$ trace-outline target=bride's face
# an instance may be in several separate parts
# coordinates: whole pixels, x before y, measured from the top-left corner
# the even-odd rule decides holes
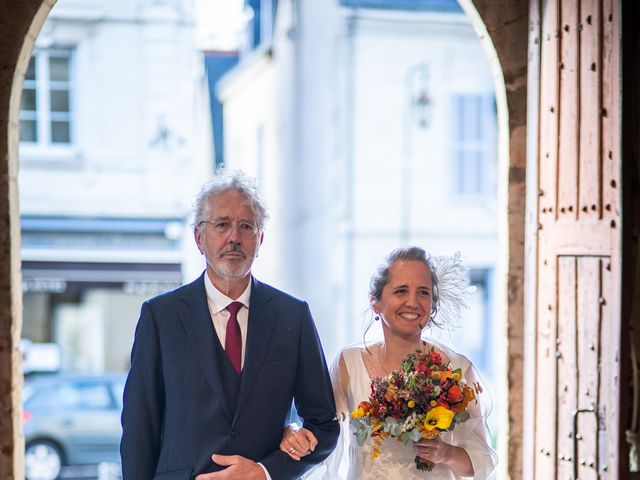
[[[432,283],[430,271],[422,261],[399,261],[392,265],[389,271],[389,281],[382,291],[381,297],[372,304],[375,313],[380,315],[385,334],[391,334],[409,338],[415,336],[419,337],[422,330],[428,323],[432,305]]]

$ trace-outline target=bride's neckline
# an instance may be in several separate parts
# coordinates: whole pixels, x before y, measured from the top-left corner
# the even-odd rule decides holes
[[[370,379],[386,376],[390,373],[382,364],[379,353],[382,342],[376,342],[376,343],[360,348],[360,357],[363,364],[364,368]],[[432,348],[434,348],[436,352],[440,353],[446,361],[448,357],[438,346],[423,340],[422,345],[423,352],[427,352]],[[399,368],[400,364],[393,368]]]

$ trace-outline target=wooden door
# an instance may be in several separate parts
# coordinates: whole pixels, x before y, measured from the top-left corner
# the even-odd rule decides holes
[[[533,472],[536,479],[619,479],[620,379],[621,200],[620,63],[620,6],[616,0],[539,0],[532,10],[532,25],[539,28],[539,63],[529,68],[539,68],[537,136],[538,171],[536,301],[535,391]]]

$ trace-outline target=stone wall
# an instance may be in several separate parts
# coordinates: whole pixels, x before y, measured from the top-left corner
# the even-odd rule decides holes
[[[508,137],[502,147],[506,150],[503,156],[508,161],[500,167],[508,170],[508,182],[506,196],[502,204],[507,210],[504,228],[507,232],[507,279],[502,283],[507,289],[503,304],[506,309],[508,346],[505,366],[507,373],[508,403],[508,441],[507,452],[498,452],[507,456],[499,461],[507,463],[509,477],[515,479],[522,478],[522,455],[524,384],[523,376],[524,364],[524,333],[525,311],[524,307],[525,275],[526,154],[527,116],[527,79],[529,8],[529,0],[471,0],[460,2],[472,17],[477,12],[483,25],[478,34],[482,36],[486,27],[487,48],[493,48],[496,52],[487,52],[490,62],[495,55],[498,64],[495,69],[502,76],[495,83],[503,82],[504,92],[496,88],[498,112],[507,116]],[[468,11],[471,1],[476,12]]]
[[[0,479],[23,479],[23,459],[20,391],[22,382],[20,363],[19,342],[21,326],[21,301],[19,219],[17,184],[17,165],[18,129],[15,123],[18,115],[21,87],[25,69],[33,47],[35,38],[54,1],[30,0],[0,0],[0,111],[0,413]]]

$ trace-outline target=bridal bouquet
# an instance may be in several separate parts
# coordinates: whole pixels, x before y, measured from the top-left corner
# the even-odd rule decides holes
[[[427,353],[409,354],[398,369],[393,371],[385,377],[376,377],[372,381],[369,401],[361,402],[351,416],[351,425],[358,444],[362,446],[368,437],[373,438],[372,461],[379,456],[383,441],[391,437],[403,442],[407,446],[420,440],[435,438],[443,431],[452,430],[456,425],[469,419],[470,415],[467,410],[468,405],[482,390],[479,384],[468,384],[462,376],[461,368],[453,370],[448,362],[444,363],[440,354],[432,348]],[[416,468],[423,471],[432,471],[434,464],[415,456]]]

